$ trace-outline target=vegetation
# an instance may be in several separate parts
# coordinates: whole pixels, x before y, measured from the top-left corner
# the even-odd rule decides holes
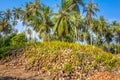
[[[14,46],[18,46],[16,45],[22,46],[20,45],[25,45],[26,40],[27,42],[26,37],[24,33],[20,34],[19,34],[15,36],[11,39],[11,45]]]
[[[43,4],[38,0],[33,1],[35,2],[28,2],[25,6],[24,8],[15,8],[12,10],[8,9],[5,11],[0,11],[0,36],[1,40],[6,38],[8,36],[15,32],[17,33],[17,29],[16,31],[13,26],[17,25],[17,21],[19,21],[23,22],[23,25],[26,25],[28,29],[23,33],[27,33],[26,32],[30,35],[29,39],[26,40],[29,42],[35,42],[36,40],[36,38],[33,40],[31,35],[33,34],[33,30],[39,35],[39,39],[45,41],[53,41],[55,40],[69,42],[74,42],[83,43],[89,45],[93,45],[99,47],[103,49],[106,48],[105,52],[106,51],[113,53],[120,53],[118,48],[119,46],[120,40],[120,23],[116,22],[118,21],[114,21],[111,23],[107,22],[104,16],[98,16],[97,18],[97,12],[100,11],[97,7],[99,5],[92,0],[88,3],[84,3],[84,1],[80,0],[61,0],[61,2],[57,7],[58,10],[56,12],[52,11],[52,10],[50,7]],[[115,45],[113,46],[115,47],[110,48],[111,44]],[[79,9],[83,8],[83,14],[82,13],[82,10]],[[84,14],[85,15],[87,15],[83,17],[82,15]],[[28,35],[26,34],[25,34],[26,36]],[[33,36],[36,37],[36,35]],[[16,38],[15,36],[14,40]]]
[[[116,54],[120,53],[119,47],[120,47],[119,42],[120,44],[120,23],[116,22],[118,21],[114,21],[111,23],[107,22],[103,15],[98,17],[97,16],[97,12],[100,11],[97,7],[99,5],[92,0],[88,3],[84,3],[84,1],[80,0],[61,0],[61,1],[60,5],[57,5],[57,8],[59,10],[55,12],[54,13],[50,7],[43,4],[38,0],[33,1],[35,2],[28,2],[25,6],[24,8],[15,8],[12,10],[8,9],[5,11],[0,11],[0,46],[1,50],[2,50],[0,54],[4,54],[2,52],[6,51],[7,48],[5,47],[21,46],[36,41],[36,35],[34,35],[34,40],[33,38],[32,40],[33,30],[39,35],[39,39],[45,41],[52,41],[56,40],[61,41],[78,43],[82,43],[86,45],[91,45],[99,47],[106,51]],[[13,27],[18,24],[17,23],[18,20],[24,23],[22,24],[27,26],[27,28],[26,32],[21,32],[21,34],[18,34],[16,29]],[[80,7],[84,8],[83,9],[83,14],[87,15],[84,17],[80,15],[82,15],[81,12],[82,12]],[[28,34],[30,35],[29,39],[26,39],[26,38]]]
[[[64,77],[66,80],[68,76],[71,80],[70,76],[72,76],[72,75],[76,77],[75,79],[79,79],[78,78],[83,80],[87,78],[90,75],[94,74],[98,72],[105,71],[117,71],[119,66],[120,66],[120,59],[115,56],[109,53],[107,53],[100,49],[93,46],[85,46],[72,43],[65,42],[60,42],[56,41],[52,42],[45,42],[41,43],[31,44],[23,50],[22,51],[21,57],[14,55],[10,56],[11,60],[13,60],[13,57],[17,57],[15,59],[16,62],[14,63],[20,63],[24,64],[26,70],[39,71],[40,71],[44,72],[39,75],[45,74],[48,76],[54,76],[54,79],[59,79],[57,78]],[[19,50],[15,52],[18,54],[19,54]],[[8,59],[10,58],[5,58]]]
[[[107,22],[103,15],[102,16],[96,17],[99,10],[97,7],[99,5],[92,0],[88,3],[85,3],[81,0],[61,0],[61,1],[60,5],[57,5],[58,11],[54,12],[52,10],[50,7],[43,4],[38,0],[33,1],[35,2],[29,2],[26,4],[24,8],[15,8],[12,10],[8,9],[5,11],[0,11],[0,43],[1,48],[4,47],[16,45],[22,45],[30,42],[34,42],[36,38],[33,40],[31,35],[32,35],[32,29],[35,30],[35,32],[39,34],[39,39],[45,41],[53,41],[55,40],[69,42],[74,42],[83,43],[89,45],[93,45],[101,48],[104,50],[115,54],[120,53],[119,49],[120,45],[120,23],[116,22],[118,21],[114,21],[111,23]],[[25,25],[29,28],[25,32],[20,35],[21,34],[17,34],[17,30],[15,30],[13,26],[15,26],[16,25],[18,20],[19,20],[24,23],[22,24]],[[81,16],[80,7],[84,8],[83,9],[83,14],[87,15],[85,17]],[[26,39],[25,36],[27,36],[28,33],[30,35],[30,39]],[[24,33],[28,32],[27,33],[27,34]],[[36,35],[33,36],[36,37]],[[16,35],[18,36],[13,36]]]
[[[4,58],[5,56],[9,55],[9,52],[15,49],[17,49],[25,46],[26,42],[26,38],[24,34],[23,33],[19,34],[14,33],[12,34],[11,35],[6,37],[7,38],[1,39],[0,40],[0,58]]]
[[[120,66],[120,61],[116,55],[114,54],[119,54],[120,52],[120,23],[116,21],[111,22],[111,23],[106,20],[101,14],[101,16],[97,16],[97,12],[101,11],[98,8],[98,4],[91,0],[87,3],[84,2],[84,0],[60,0],[60,4],[55,6],[57,7],[56,11],[49,6],[47,6],[40,2],[40,0],[35,0],[34,2],[30,2],[26,3],[24,7],[19,8],[19,7],[14,8],[13,10],[9,9],[5,11],[0,11],[0,60],[5,59],[9,61],[9,60],[13,60],[15,57],[15,60],[16,64],[22,62],[27,70],[39,70],[44,73],[48,74],[50,76],[54,76],[54,80],[58,79],[60,77],[65,77],[66,80],[68,76],[71,80],[73,78],[70,76],[76,76],[75,80],[79,79],[84,80],[86,76],[87,77],[93,74],[98,72],[107,71],[114,72],[118,70]],[[20,22],[22,22],[23,26],[25,26],[25,31],[18,33],[19,30],[14,27],[15,26]],[[86,16],[81,16],[84,15]]]

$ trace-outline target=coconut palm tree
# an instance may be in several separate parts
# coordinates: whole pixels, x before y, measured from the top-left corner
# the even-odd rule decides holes
[[[93,32],[92,34],[93,21],[93,17],[96,16],[96,12],[98,12],[100,10],[96,7],[98,7],[98,4],[94,3],[93,0],[92,0],[86,5],[85,6],[84,11],[86,14],[86,18],[85,16],[86,22],[86,26],[90,26],[89,27],[91,34],[91,40],[90,38],[91,42],[91,46],[93,41],[92,39],[92,36]]]
[[[105,34],[105,40],[107,44],[111,44],[110,43],[113,39],[112,27],[111,29],[109,25],[108,28]]]
[[[9,21],[10,21],[12,13],[10,9],[7,9],[4,13],[6,22]]]
[[[71,25],[73,26],[74,39],[74,41],[76,41],[80,40],[80,36],[81,32],[80,34],[81,30],[80,32],[81,26],[83,23],[82,24],[82,19],[80,15],[81,14],[74,14],[73,17],[73,19],[71,19],[72,23]]]
[[[16,25],[17,23],[17,19],[18,21],[21,17],[22,11],[22,9],[18,7],[19,8],[15,8],[12,10],[13,14],[13,25]]]
[[[105,36],[105,34],[107,30],[107,24],[103,16],[100,16],[99,20],[96,20],[96,22],[94,24],[93,30],[96,34],[96,45],[101,45],[103,43],[103,39]]]
[[[49,41],[50,37],[51,29],[52,24],[53,26],[51,19],[51,9],[48,7],[44,6],[41,11],[40,16],[41,18],[40,23],[38,27],[39,29],[38,30],[40,31],[38,31],[40,35],[40,37],[44,38],[43,39],[43,41]]]
[[[92,29],[93,31],[96,35],[96,40],[95,44],[99,46],[106,42],[109,43],[112,39],[112,34],[111,29],[109,25],[106,21],[103,16],[100,16],[99,19],[94,19],[93,22],[94,26],[93,24],[94,27]]]
[[[113,21],[112,24],[113,31],[115,42],[116,40],[116,43],[120,44],[120,25],[117,21]]]
[[[1,19],[0,22],[0,31],[5,35],[9,34],[12,30],[12,26],[11,23],[12,15],[11,17],[12,14],[10,9],[9,9],[4,12],[2,13],[4,14]]]
[[[104,37],[106,43],[107,41],[108,45],[112,40],[113,35],[112,34],[112,29],[110,27],[109,23],[107,23],[103,16],[100,16],[99,23],[98,22],[98,27],[99,37],[100,35],[102,39]]]
[[[39,13],[41,6],[40,4],[40,0],[35,0],[35,2],[33,3],[31,8],[32,14],[31,16],[35,16],[39,15]]]
[[[58,11],[52,19],[55,25],[54,24],[53,31],[56,36],[58,36],[58,39],[59,37],[62,41],[63,39],[64,41],[65,37],[72,36],[73,34],[73,28],[72,23],[76,22],[75,21],[74,22],[75,18],[74,14],[77,14],[77,12],[72,10],[72,6],[71,8],[69,8],[69,4],[68,3],[67,5],[68,1],[62,0],[61,5],[62,6],[57,6],[59,10]]]
[[[12,14],[11,10],[9,9],[7,10],[3,12],[2,12],[1,16],[2,14],[0,21],[0,34],[2,38],[3,42],[4,45],[5,41],[4,40],[6,36],[12,32],[13,28],[11,24]]]
[[[32,39],[32,32],[30,28],[29,29],[28,27],[27,32],[29,35],[29,40],[31,43]]]
[[[31,17],[31,21],[30,25],[33,26],[34,30],[38,32],[41,39],[42,37],[43,39],[43,41],[49,41],[50,29],[50,28],[52,24],[51,19],[50,21],[51,15],[51,9],[50,8],[43,5],[40,5],[40,4],[39,0],[36,0],[32,5],[31,10],[32,12]]]
[[[69,5],[69,9],[70,8],[75,11],[80,12],[79,5],[85,6],[84,5],[84,4],[83,0],[67,0]]]
[[[32,11],[30,11],[31,7],[31,3],[27,3],[25,6],[25,9],[23,10],[21,16],[22,14],[21,20],[23,21],[23,25],[29,25],[29,22],[31,17]]]
[[[43,5],[41,5],[39,0],[35,0],[35,2],[31,3],[27,3],[27,4],[24,11],[23,18],[23,22],[30,26],[32,26],[35,31],[39,33],[41,39],[42,37],[43,41],[48,41],[49,39],[50,32],[50,28],[52,24],[51,20],[50,22],[51,16],[51,9],[50,8]]]

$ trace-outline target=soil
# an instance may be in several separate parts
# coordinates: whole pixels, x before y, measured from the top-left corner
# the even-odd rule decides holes
[[[7,66],[5,63],[4,65],[0,65],[0,80],[45,80],[47,79],[42,79],[45,77],[42,78],[41,74],[40,76],[39,73],[36,71],[31,71],[27,70],[29,71],[23,69],[25,68],[21,66],[17,67],[19,66]]]
[[[26,70],[24,65],[15,65],[11,64],[15,62],[14,61],[10,62],[8,62],[2,63],[0,61],[0,80],[52,80],[52,77],[49,77],[45,75],[46,74],[41,75],[40,71],[36,71]],[[116,74],[108,72],[102,72],[95,74],[92,76],[88,78],[85,79],[87,80],[120,80],[120,74]],[[120,55],[116,55],[119,57],[120,59]],[[17,64],[19,64],[18,62]]]
[[[39,71],[35,71],[25,70],[25,69],[23,65],[19,66],[21,65],[17,66],[18,65],[14,66],[16,65],[10,65],[10,63],[6,63],[4,64],[0,64],[0,80],[53,80],[51,78],[46,76],[44,78],[44,75],[39,75]],[[87,80],[120,80],[120,75],[116,75],[112,73],[106,72],[102,72],[97,74],[96,74],[86,79]]]
[[[112,73],[106,72],[100,72],[102,73],[98,73],[88,78],[87,80],[120,80],[120,75],[116,75]]]

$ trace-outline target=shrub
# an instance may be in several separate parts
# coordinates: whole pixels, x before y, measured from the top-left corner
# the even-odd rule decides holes
[[[4,46],[6,47],[1,47],[0,50],[0,59],[5,57],[7,54],[8,56],[8,54],[12,49],[16,49],[15,48],[14,46]]]
[[[7,46],[10,46],[10,41],[15,35],[16,37],[16,33],[14,33],[4,38],[0,38],[0,48]]]
[[[27,39],[24,33],[20,33],[22,34],[19,34],[15,36],[11,39],[11,45],[14,46],[21,46],[25,45],[26,41],[27,41]]]

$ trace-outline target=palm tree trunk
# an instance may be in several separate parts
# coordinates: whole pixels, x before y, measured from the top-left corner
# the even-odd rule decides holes
[[[47,32],[45,30],[43,38],[43,42],[47,41]]]
[[[86,30],[87,24],[85,28],[84,39],[84,44],[86,41],[86,36],[87,30],[86,32],[87,28]]]
[[[75,39],[74,40],[76,41],[78,37],[77,34],[77,30],[75,26]]]
[[[50,40],[50,33],[48,33],[48,43]]]
[[[64,37],[62,35],[62,43],[64,41]]]
[[[92,40],[93,40],[92,37],[92,32],[91,35],[91,45],[93,45]]]
[[[84,44],[86,40],[86,31],[84,34]]]
[[[93,45],[92,40],[93,40],[92,37],[92,22],[90,22],[90,29],[91,33],[90,40],[91,41],[90,44]]]

